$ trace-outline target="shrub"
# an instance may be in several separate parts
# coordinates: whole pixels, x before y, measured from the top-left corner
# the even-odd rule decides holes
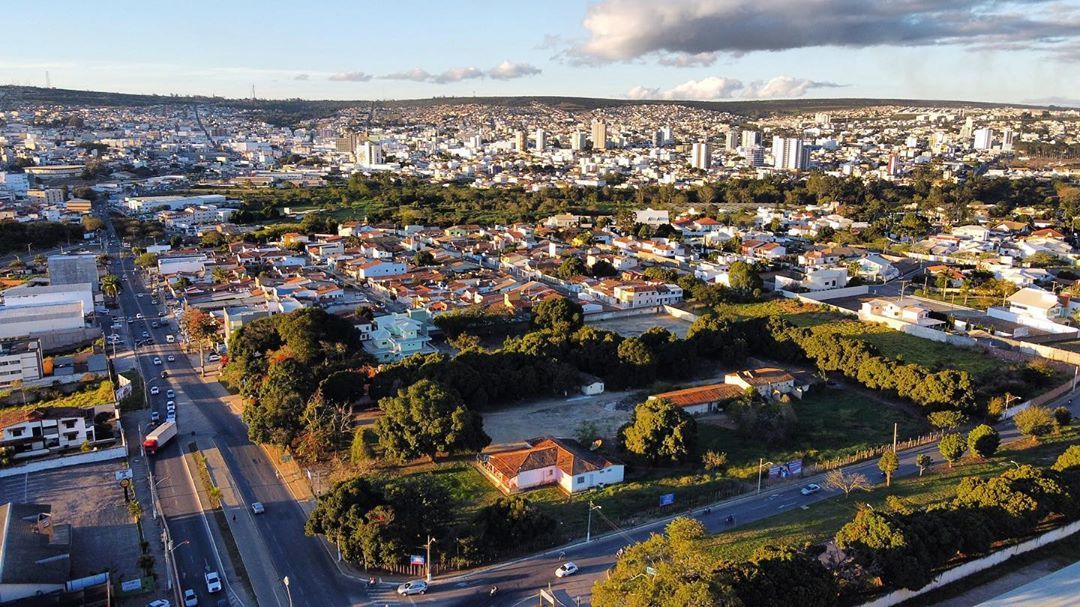
[[[982,424],[976,427],[969,433],[967,441],[968,449],[973,453],[984,459],[992,456],[997,450],[1000,444],[1000,437],[997,431],[989,425]]]

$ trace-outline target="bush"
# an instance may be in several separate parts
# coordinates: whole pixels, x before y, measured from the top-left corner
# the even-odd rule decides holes
[[[1028,408],[1013,416],[1013,420],[1020,433],[1026,436],[1037,440],[1038,438],[1052,433],[1056,428],[1055,419],[1049,410],[1043,407],[1037,406],[1029,406]]]
[[[939,451],[949,464],[951,468],[955,462],[961,459],[967,447],[962,435],[958,433],[950,433],[943,436],[939,443]]]
[[[1000,437],[997,431],[989,425],[982,424],[974,428],[968,435],[967,442],[968,448],[971,452],[984,459],[992,456],[997,450],[1000,444]]]
[[[1072,420],[1072,416],[1071,412],[1067,407],[1059,406],[1053,410],[1053,416],[1058,427],[1066,427],[1070,425]]]

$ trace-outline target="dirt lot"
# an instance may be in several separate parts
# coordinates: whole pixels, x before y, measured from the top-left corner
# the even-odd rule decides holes
[[[613,438],[619,426],[628,421],[634,405],[638,402],[633,392],[616,392],[590,396],[580,395],[564,398],[535,401],[508,409],[484,413],[484,429],[492,438],[492,444],[514,443],[542,435],[550,435],[560,437],[574,437],[579,426],[585,421],[595,422],[602,436]]]
[[[140,552],[137,528],[129,515],[123,492],[113,474],[121,467],[121,462],[117,461],[91,464],[0,479],[0,503],[10,502],[48,504],[52,506],[52,519],[55,524],[68,523],[72,525],[72,542],[71,560],[73,577],[80,577],[109,570],[115,579],[128,579],[142,575],[135,562]],[[149,532],[154,532],[149,505],[145,505],[144,525]]]
[[[587,323],[598,328],[613,331],[625,337],[635,337],[639,336],[652,327],[662,327],[681,338],[685,338],[691,323],[666,314],[651,314],[605,320]]]

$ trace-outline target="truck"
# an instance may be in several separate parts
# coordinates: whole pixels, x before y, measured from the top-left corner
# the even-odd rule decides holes
[[[167,444],[177,433],[177,427],[175,422],[166,421],[150,432],[145,438],[143,444],[144,449],[148,454],[153,455],[161,448]]]

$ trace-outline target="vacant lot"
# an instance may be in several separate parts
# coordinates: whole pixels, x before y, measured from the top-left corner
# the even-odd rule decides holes
[[[691,323],[667,314],[651,314],[591,322],[587,324],[602,329],[612,331],[626,337],[637,337],[654,327],[661,327],[681,338],[685,338]]]
[[[745,436],[735,430],[703,421],[699,426],[699,443],[702,449],[728,453],[728,475],[748,480],[756,475],[759,458],[780,462],[803,458],[805,463],[832,459],[891,442],[893,434],[893,423],[899,424],[900,439],[927,434],[931,429],[924,417],[912,408],[875,399],[854,388],[814,387],[807,396],[793,404],[798,420],[797,430],[791,444],[783,447],[770,447],[754,437]]]
[[[71,555],[72,577],[79,577],[109,570],[114,579],[129,579],[143,575],[135,563],[140,553],[138,529],[129,515],[123,491],[113,474],[122,467],[118,461],[85,465],[0,479],[0,503],[13,502],[47,504],[52,506],[52,524],[71,523],[73,541]],[[147,503],[144,523],[149,533],[155,533]]]

